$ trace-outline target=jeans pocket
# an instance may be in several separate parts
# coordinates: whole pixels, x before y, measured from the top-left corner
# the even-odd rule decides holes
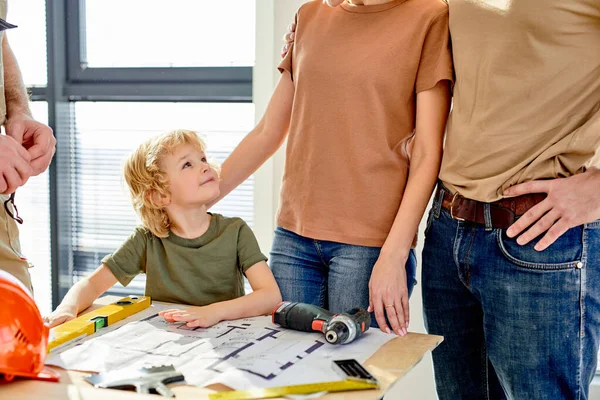
[[[516,266],[532,270],[549,271],[565,270],[575,268],[582,258],[583,244],[583,227],[579,226],[570,229],[561,236],[551,245],[543,251],[538,251],[533,248],[538,240],[542,238],[545,233],[536,239],[525,245],[520,245],[516,242],[516,238],[509,238],[506,234],[505,230],[496,230],[498,247],[504,257]]]
[[[431,227],[434,213],[434,208],[432,207],[429,211],[426,223],[426,226],[424,231],[424,235],[427,235]]]

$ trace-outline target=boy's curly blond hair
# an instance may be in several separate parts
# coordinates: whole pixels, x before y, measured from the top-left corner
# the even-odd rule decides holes
[[[124,177],[130,191],[133,207],[140,217],[144,227],[148,229],[155,235],[159,237],[167,237],[172,226],[172,222],[166,212],[165,207],[154,202],[152,192],[158,193],[161,197],[170,195],[168,178],[166,172],[160,169],[160,164],[166,155],[171,154],[177,146],[184,144],[190,144],[200,151],[205,152],[205,144],[195,131],[179,129],[171,131],[154,137],[144,142],[127,158],[124,168]],[[218,166],[211,164],[212,168],[219,172]]]

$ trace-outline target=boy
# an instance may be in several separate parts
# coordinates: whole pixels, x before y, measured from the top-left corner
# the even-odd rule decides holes
[[[125,286],[139,273],[147,274],[145,293],[154,300],[193,305],[185,310],[166,310],[159,314],[169,322],[186,322],[189,327],[208,327],[220,321],[267,314],[281,301],[280,291],[251,230],[241,218],[230,218],[207,212],[207,204],[219,196],[219,180],[216,170],[207,162],[204,144],[194,131],[176,130],[153,138],[142,144],[126,161],[124,175],[131,194],[133,206],[143,222],[116,252],[103,258],[101,265],[95,272],[72,287],[58,307],[45,321],[52,327],[72,319],[118,281]],[[254,292],[244,296],[242,273],[246,275]]]

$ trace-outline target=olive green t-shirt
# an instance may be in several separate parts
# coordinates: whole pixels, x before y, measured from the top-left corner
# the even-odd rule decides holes
[[[208,230],[200,237],[193,239],[186,239],[176,235],[171,232],[167,238],[159,238],[143,227],[138,227],[116,252],[103,258],[102,263],[108,267],[123,286],[127,286],[136,275],[143,273],[147,275],[145,294],[155,300],[201,306],[244,296],[243,274],[256,263],[268,260],[261,252],[254,234],[241,218],[229,218],[213,213]]]

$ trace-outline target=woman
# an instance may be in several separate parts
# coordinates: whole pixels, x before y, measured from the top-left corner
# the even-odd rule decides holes
[[[284,300],[312,303],[339,313],[356,306],[367,307],[375,313],[374,325],[390,334],[386,316],[395,334],[405,335],[409,320],[408,298],[415,281],[416,261],[413,250],[417,228],[435,183],[441,159],[443,137],[450,100],[450,87],[453,75],[449,45],[447,4],[440,0],[407,1],[403,0],[365,0],[360,4],[347,1],[335,9],[316,1],[304,4],[296,14],[296,41],[279,67],[282,74],[263,118],[222,165],[221,196],[225,195],[242,182],[270,157],[288,136],[280,205],[271,256],[271,265]]]

